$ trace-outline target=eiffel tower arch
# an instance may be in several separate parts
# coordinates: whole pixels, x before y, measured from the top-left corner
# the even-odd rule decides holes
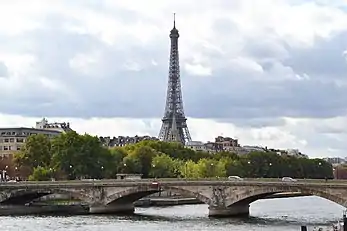
[[[173,28],[170,32],[171,47],[170,52],[169,71],[168,86],[167,90],[166,103],[164,115],[162,119],[162,125],[159,134],[159,139],[163,141],[172,142],[179,142],[183,144],[192,140],[188,128],[187,123],[187,119],[184,112],[182,94],[181,88],[180,71],[179,60],[178,43],[179,33],[175,26],[175,17],[174,22]]]

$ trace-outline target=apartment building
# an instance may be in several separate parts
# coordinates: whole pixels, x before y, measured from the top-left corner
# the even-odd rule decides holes
[[[156,137],[146,136],[137,136],[137,135],[132,137],[128,136],[121,136],[110,138],[112,137],[99,137],[99,139],[104,146],[111,147],[121,147],[130,144],[134,144],[142,141],[149,140],[154,140],[152,141],[160,140]]]
[[[20,171],[14,165],[13,159],[15,153],[19,151],[23,146],[27,138],[31,135],[38,134],[42,134],[46,135],[51,138],[60,134],[67,131],[71,130],[69,123],[48,123],[47,119],[44,118],[42,121],[37,122],[35,128],[20,127],[4,128],[0,128],[0,171],[5,171],[8,176],[12,178],[17,175],[22,175],[16,171]]]

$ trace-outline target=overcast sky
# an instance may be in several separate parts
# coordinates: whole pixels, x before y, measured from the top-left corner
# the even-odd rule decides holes
[[[132,135],[158,135],[164,110],[168,74],[169,32],[173,26],[172,13],[176,12],[176,26],[180,33],[179,47],[184,106],[193,140],[210,141],[217,135],[237,137],[243,145],[259,145],[278,148],[297,148],[311,156],[347,156],[347,2],[340,0],[205,0],[145,0],[73,0],[40,1],[32,0],[9,0],[0,2],[0,126],[33,126],[38,119],[45,116],[51,121],[70,121],[72,127],[79,132],[105,136]]]

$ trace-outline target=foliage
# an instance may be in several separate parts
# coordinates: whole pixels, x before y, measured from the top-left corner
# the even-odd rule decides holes
[[[282,156],[272,152],[252,152],[241,156],[227,152],[220,152],[215,154],[188,149],[178,143],[171,143],[149,140],[121,147],[105,148],[100,142],[98,138],[87,134],[81,135],[74,132],[66,132],[52,139],[42,135],[33,135],[29,137],[23,149],[16,154],[17,165],[30,167],[33,173],[29,179],[47,179],[47,169],[53,168],[56,174],[62,172],[68,179],[85,178],[115,178],[117,173],[134,173],[143,174],[144,178],[151,177],[164,178],[164,177],[205,178],[226,177],[232,175],[249,178],[278,178],[286,176],[297,178],[333,178],[332,166],[328,163],[321,159],[314,159],[298,158],[291,156]]]
[[[156,156],[155,156],[152,161],[152,166],[150,174],[151,177],[167,178],[176,177],[177,175],[176,170],[177,166],[174,159],[173,159],[169,156],[165,154],[161,154]]]
[[[29,176],[29,180],[32,181],[46,181],[51,180],[51,179],[53,176],[53,170],[48,168],[40,167],[36,167],[35,169],[34,167],[33,173]]]
[[[39,166],[46,167],[50,165],[51,157],[51,143],[48,137],[48,136],[42,134],[38,134],[36,135],[32,135],[28,137],[24,145],[21,150],[17,153],[15,155],[15,161],[17,165],[31,167],[31,168],[35,168]]]

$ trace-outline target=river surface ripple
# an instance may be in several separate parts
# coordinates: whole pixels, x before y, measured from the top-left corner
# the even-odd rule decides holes
[[[321,198],[315,197],[301,197],[299,198],[275,199],[262,200],[252,203],[250,208],[251,216],[245,219],[233,219],[229,218],[219,219],[207,217],[208,209],[206,205],[191,205],[167,207],[136,208],[135,214],[131,216],[66,216],[16,216],[0,217],[0,227],[1,231],[116,231],[212,231],[300,231],[300,225],[308,225],[310,231],[315,226],[329,226],[342,218],[343,207]]]

